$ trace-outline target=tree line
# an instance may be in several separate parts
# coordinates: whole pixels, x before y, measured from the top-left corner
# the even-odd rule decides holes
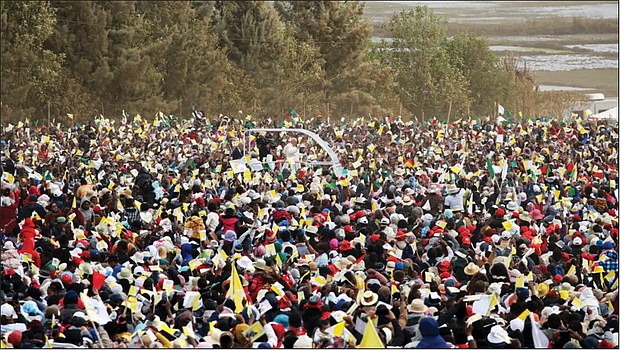
[[[48,114],[60,120],[70,113],[80,120],[89,120],[95,115],[118,116],[123,114],[153,116],[159,111],[187,117],[195,108],[211,115],[224,114],[235,116],[240,111],[257,116],[283,115],[293,108],[304,116],[382,116],[390,114],[424,118],[464,115],[485,116],[493,114],[496,101],[534,115],[540,98],[537,94],[533,77],[526,69],[504,62],[491,52],[486,39],[471,33],[461,33],[450,37],[446,36],[446,19],[433,13],[428,7],[418,7],[394,15],[382,28],[393,40],[372,43],[372,24],[363,17],[364,3],[352,1],[93,1],[1,1],[1,62],[2,114],[7,121],[26,117],[45,120]]]

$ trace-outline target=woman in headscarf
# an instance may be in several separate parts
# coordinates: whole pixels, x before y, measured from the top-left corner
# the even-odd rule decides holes
[[[439,327],[437,322],[434,318],[426,317],[421,320],[419,325],[419,329],[422,336],[422,339],[415,348],[426,348],[430,349],[443,348],[449,348],[446,342],[440,335]]]
[[[185,243],[181,245],[181,253],[183,261],[182,260],[181,266],[188,266],[189,262],[193,259],[192,254],[192,244],[190,243]]]

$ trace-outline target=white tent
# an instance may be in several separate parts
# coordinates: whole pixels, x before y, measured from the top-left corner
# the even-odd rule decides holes
[[[618,120],[618,107],[616,107],[594,115],[589,116],[589,118],[596,119],[603,119]]]

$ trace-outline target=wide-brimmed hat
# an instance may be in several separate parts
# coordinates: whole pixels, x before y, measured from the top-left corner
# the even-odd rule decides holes
[[[202,340],[204,340],[204,343],[211,345],[218,345],[219,347],[220,342],[220,338],[223,332],[218,328],[212,326],[210,332],[209,330],[209,335],[203,337]]]
[[[544,218],[540,210],[536,209],[529,213],[529,217],[534,220],[540,220]]]
[[[480,269],[479,266],[478,266],[472,262],[471,262],[465,267],[464,272],[464,273],[470,276],[472,276],[478,273]]]
[[[128,188],[122,189],[124,190],[119,191],[119,197],[123,197],[123,196],[128,198],[132,198],[132,191]]]
[[[134,279],[133,275],[130,269],[128,268],[122,268],[118,275],[118,278],[121,279],[125,279],[129,281],[131,285],[132,282],[133,284]]]
[[[507,203],[506,208],[507,210],[512,212],[517,211],[518,207],[518,206],[517,202],[513,201],[511,201]]]
[[[265,271],[270,271],[271,269],[271,267],[267,266],[267,265],[265,261],[261,259],[257,259],[254,263],[254,268],[257,269]]]
[[[550,288],[548,284],[546,283],[539,283],[537,287],[538,295],[538,297],[542,298],[542,297],[546,296],[549,291]]]
[[[532,218],[531,218],[529,213],[528,212],[524,212],[519,215],[519,219],[527,222],[531,222]]]
[[[404,206],[409,206],[413,204],[413,201],[410,196],[406,195],[405,195],[402,200],[403,207]]]
[[[454,184],[449,184],[446,188],[446,193],[451,194],[456,194],[460,189]]]
[[[335,265],[339,270],[343,270],[348,269],[354,264],[351,261],[345,258],[342,258],[335,263]]]
[[[365,291],[363,295],[361,302],[362,306],[372,306],[376,304],[378,300],[378,295],[375,293],[371,291]]]
[[[498,325],[493,326],[490,331],[487,337],[488,342],[492,344],[499,344],[503,343],[510,344],[511,342],[511,338],[509,337],[507,332],[501,325],[497,324]]]
[[[401,176],[403,176],[405,173],[404,169],[400,168],[398,168],[394,171],[394,175]]]
[[[419,299],[414,299],[408,307],[408,311],[412,312],[413,313],[425,313],[428,309],[429,308],[425,305],[423,300],[418,298]]]

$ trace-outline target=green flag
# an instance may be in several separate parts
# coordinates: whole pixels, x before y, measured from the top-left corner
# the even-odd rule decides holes
[[[488,156],[486,160],[487,164],[487,168],[490,174],[491,179],[493,179],[495,176],[495,172],[490,158]]]

